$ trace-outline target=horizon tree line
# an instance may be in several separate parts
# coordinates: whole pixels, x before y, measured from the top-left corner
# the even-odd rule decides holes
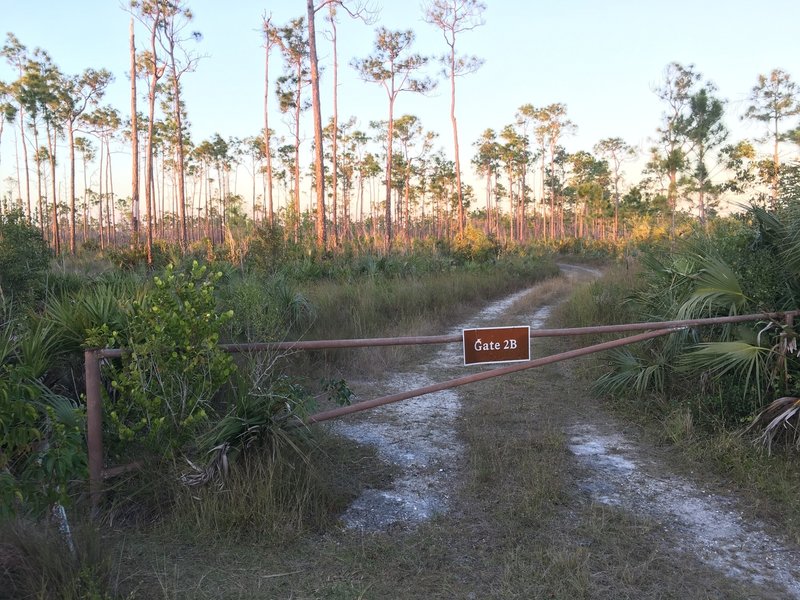
[[[182,81],[202,60],[195,47],[202,35],[191,30],[192,12],[185,0],[135,0],[130,4],[131,110],[127,120],[115,107],[100,104],[113,76],[108,70],[87,68],[81,75],[65,75],[43,49],[29,50],[10,32],[0,52],[18,78],[0,84],[0,145],[6,124],[15,130],[16,185],[0,197],[0,215],[15,207],[39,227],[55,252],[77,252],[77,243],[95,240],[100,247],[143,244],[150,262],[154,239],[170,240],[185,250],[192,242],[223,243],[230,228],[281,224],[294,241],[312,236],[318,249],[336,248],[344,241],[364,236],[389,251],[396,239],[409,246],[416,237],[463,235],[468,224],[504,242],[590,237],[616,240],[630,234],[630,216],[662,219],[673,236],[681,206],[705,227],[724,193],[747,194],[754,200],[773,204],[796,197],[799,163],[781,161],[779,147],[784,141],[800,144],[800,128],[791,120],[800,113],[800,92],[789,74],[779,69],[757,77],[744,118],[763,123],[773,156],[760,156],[750,140],[731,142],[724,123],[725,101],[693,65],[669,64],[656,91],[664,107],[640,182],[625,183],[623,166],[637,157],[637,150],[617,136],[598,141],[590,151],[567,152],[563,143],[576,129],[563,103],[520,106],[511,124],[487,129],[473,145],[472,168],[485,182],[483,203],[462,177],[456,110],[456,78],[476,72],[482,60],[457,52],[456,39],[482,26],[485,5],[476,0],[429,0],[423,8],[425,20],[442,32],[448,51],[439,58],[442,76],[450,83],[450,117],[454,147],[452,159],[433,147],[439,133],[427,129],[415,115],[395,113],[401,92],[427,94],[438,82],[427,73],[432,58],[413,52],[414,32],[377,27],[372,55],[349,62],[363,81],[380,85],[387,92],[387,120],[371,122],[365,132],[354,117],[341,119],[335,92],[331,117],[323,122],[316,48],[316,15],[326,11],[326,36],[333,48],[333,86],[337,83],[336,26],[339,10],[371,24],[375,15],[363,4],[341,0],[307,1],[307,13],[278,26],[264,13],[261,26],[265,49],[264,128],[245,139],[225,139],[219,133],[198,143],[191,139],[188,111],[182,96]],[[131,194],[121,195],[113,187],[112,146],[128,140],[132,155]],[[302,150],[301,121],[308,108],[313,108],[314,140],[308,158]],[[287,128],[282,135],[270,127],[269,108],[272,95]],[[250,199],[238,193],[238,174],[246,168],[251,182]],[[271,81],[269,60],[276,49],[283,60],[283,72]],[[64,144],[67,150],[66,183],[59,180],[57,165]],[[137,51],[133,21],[143,26],[148,43]],[[147,114],[138,111],[137,82],[145,86]],[[76,167],[78,154],[82,161],[83,195],[77,194]],[[301,211],[303,187],[308,186],[309,209]],[[144,187],[144,220],[138,202]],[[274,197],[275,189],[282,191],[283,204]]]

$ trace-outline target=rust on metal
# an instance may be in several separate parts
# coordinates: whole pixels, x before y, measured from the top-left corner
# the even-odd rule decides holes
[[[466,376],[408,391],[394,394],[371,400],[318,413],[310,416],[305,420],[305,424],[312,424],[407,399],[456,387],[516,372],[546,365],[653,338],[670,334],[679,329],[664,329],[644,333],[569,351],[533,360]]]
[[[270,351],[316,350],[409,345],[427,345],[453,343],[462,341],[462,334],[449,335],[344,339],[250,343],[221,344],[219,348],[232,353]],[[666,329],[752,321],[762,319],[784,319],[800,315],[800,311],[787,311],[698,319],[677,320],[658,322],[645,322],[616,325],[593,326],[576,328],[534,329],[530,331],[530,338],[547,337],[558,337],[627,332],[632,331]],[[125,349],[97,349],[97,356],[104,358],[119,358],[125,354]]]

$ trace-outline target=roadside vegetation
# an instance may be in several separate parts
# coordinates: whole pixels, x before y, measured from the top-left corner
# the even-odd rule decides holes
[[[432,246],[407,253],[349,256],[305,256],[291,247],[280,249],[281,261],[272,261],[255,243],[241,264],[190,254],[152,270],[121,262],[117,251],[58,261],[52,267],[49,250],[36,229],[14,215],[2,221],[0,256],[9,267],[3,271],[0,390],[0,420],[4,429],[0,483],[2,586],[13,597],[101,597],[129,587],[110,578],[108,537],[97,532],[141,530],[186,541],[212,538],[240,543],[264,542],[277,547],[307,533],[323,531],[364,485],[379,485],[392,471],[376,468],[372,451],[299,425],[321,403],[351,401],[345,375],[385,368],[389,361],[403,360],[403,355],[354,358],[342,353],[311,354],[247,353],[234,356],[220,350],[219,343],[385,335],[432,334],[465,309],[555,274],[558,269],[546,253],[520,248],[503,249],[480,235],[475,243]],[[126,348],[125,356],[103,363],[104,443],[107,467],[133,465],[134,469],[108,480],[99,519],[88,520],[83,357],[86,347]],[[49,569],[39,567],[51,554],[61,556]]]
[[[693,596],[724,589],[729,597],[748,597],[749,591],[665,552],[663,535],[652,523],[585,502],[573,486],[563,427],[590,405],[579,399],[589,391],[641,426],[654,444],[676,448],[677,467],[693,472],[711,469],[772,522],[800,542],[800,479],[796,467],[799,360],[792,323],[769,319],[732,327],[697,328],[615,352],[568,369],[556,366],[467,389],[460,434],[468,449],[456,511],[416,530],[375,537],[340,529],[337,518],[363,488],[386,486],[394,471],[368,448],[300,423],[322,406],[352,401],[348,379],[369,380],[400,365],[426,359],[429,348],[292,353],[223,353],[220,343],[435,334],[492,299],[541,281],[538,291],[510,311],[521,314],[562,301],[554,317],[563,326],[715,316],[797,308],[800,220],[791,208],[753,208],[741,215],[714,219],[706,229],[681,221],[681,240],[569,241],[507,246],[474,229],[452,241],[417,242],[413,250],[320,252],[273,229],[256,230],[235,261],[229,245],[184,251],[163,244],[152,267],[134,251],[110,249],[54,259],[38,230],[14,212],[0,222],[0,420],[3,430],[0,476],[0,597],[62,598],[233,597],[390,597],[400,584],[432,597],[459,597],[476,590],[487,597],[618,597],[657,597],[665,587]],[[89,347],[126,348],[122,358],[103,361],[104,443],[107,467],[133,467],[107,480],[99,515],[89,518],[82,350]],[[575,289],[556,276],[560,260],[603,266],[605,277]],[[565,348],[564,340],[537,341],[536,352],[553,353]],[[299,579],[313,560],[318,573]],[[579,392],[565,400],[564,388]],[[212,566],[208,556],[226,557]]]
[[[799,496],[800,476],[797,466],[800,357],[794,321],[763,318],[748,324],[696,328],[611,352],[592,362],[585,374],[597,393],[610,400],[611,407],[646,427],[653,442],[679,448],[687,471],[710,465],[742,498],[800,542]],[[715,222],[708,232],[699,229],[672,246],[669,253],[643,253],[638,261],[615,266],[602,279],[579,290],[559,311],[560,320],[578,325],[723,316],[798,309],[799,292],[798,283],[798,213],[793,206],[771,211],[755,206],[742,215]]]

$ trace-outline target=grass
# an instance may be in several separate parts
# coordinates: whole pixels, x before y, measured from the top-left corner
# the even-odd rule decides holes
[[[445,332],[448,324],[458,316],[474,310],[482,304],[555,275],[557,267],[548,260],[512,260],[497,262],[494,268],[460,268],[442,272],[396,277],[364,277],[344,283],[337,281],[320,281],[304,284],[300,290],[314,308],[317,319],[301,333],[305,339],[329,339],[435,335]],[[408,346],[311,352],[297,357],[296,368],[324,376],[366,378],[373,377],[400,363],[422,359],[426,350]]]
[[[324,518],[295,536],[266,523],[262,516],[281,514],[270,506],[258,510],[261,480],[269,479],[269,468],[261,464],[245,465],[240,474],[241,498],[233,499],[208,489],[206,499],[182,498],[184,508],[173,522],[110,530],[117,560],[114,593],[121,598],[324,598],[328,599],[379,598],[593,598],[771,598],[770,592],[738,584],[676,549],[676,541],[656,523],[614,507],[595,504],[580,487],[583,467],[572,457],[564,431],[571,425],[601,413],[597,400],[586,393],[592,363],[586,360],[536,369],[462,388],[462,409],[458,420],[459,434],[469,451],[457,465],[460,484],[453,492],[451,511],[417,528],[368,533],[344,529]],[[314,460],[316,476],[339,486],[341,502],[364,486],[382,488],[392,469],[361,448],[322,441],[321,453]],[[543,284],[536,295],[511,308],[522,316],[561,299],[571,286],[555,281]],[[579,345],[573,339],[538,340],[533,349],[540,356]],[[670,434],[683,444],[694,425],[676,413]],[[226,509],[240,512],[242,519],[224,522]],[[424,360],[434,350],[422,349],[419,356]],[[294,466],[304,470],[304,460]]]
[[[81,523],[72,527],[71,536],[73,546],[71,550],[66,539],[54,525],[44,526],[21,520],[5,522],[0,527],[0,599],[21,599],[26,598],[72,600],[103,600],[111,597],[113,567],[107,544],[93,526],[87,523]]]
[[[695,389],[685,389],[669,396],[651,394],[644,397],[622,396],[608,399],[603,405],[622,418],[638,425],[649,444],[671,447],[671,459],[675,468],[685,473],[707,473],[717,487],[734,491],[741,503],[753,516],[766,519],[774,528],[800,544],[800,472],[797,468],[797,454],[788,449],[769,454],[750,437],[742,435],[746,422],[736,429],[724,418],[725,398],[705,395]],[[625,306],[624,300],[633,288],[635,271],[616,269],[595,283],[580,290],[558,312],[556,317],[562,324],[571,323],[578,325],[597,323],[601,315],[613,314],[618,318],[625,315],[625,311],[609,311],[610,306]],[[581,377],[590,382],[604,371],[603,358],[598,357],[584,363]]]
[[[310,532],[322,531],[331,524],[333,516],[342,511],[365,485],[380,486],[391,474],[376,459],[372,448],[358,446],[346,440],[335,439],[318,432],[316,438],[307,443],[281,444],[268,450],[246,453],[232,465],[224,486],[211,485],[195,488],[176,485],[174,505],[166,524],[177,536],[186,538],[228,540],[232,543],[257,541],[279,546]],[[350,461],[358,461],[361,465],[361,476],[345,476]]]

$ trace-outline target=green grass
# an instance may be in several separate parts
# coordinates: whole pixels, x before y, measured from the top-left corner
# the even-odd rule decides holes
[[[375,458],[373,449],[324,435],[324,431],[317,431],[314,439],[307,442],[273,444],[273,448],[245,453],[231,465],[224,486],[215,484],[197,487],[188,487],[174,483],[173,503],[162,524],[179,538],[201,541],[205,539],[227,540],[231,543],[250,543],[257,542],[280,546],[311,532],[319,532],[330,526],[335,515],[342,511],[365,485],[381,485],[392,472]],[[355,460],[361,465],[358,473],[348,473],[348,465]]]
[[[130,503],[119,507],[114,520],[104,522],[113,565],[107,589],[114,598],[227,599],[252,598],[390,598],[551,598],[556,599],[769,598],[769,593],[740,585],[676,549],[676,541],[658,524],[615,507],[594,504],[579,486],[583,468],[570,453],[565,429],[600,410],[587,390],[595,367],[585,360],[527,371],[461,388],[463,406],[458,419],[458,432],[468,451],[452,468],[459,474],[449,512],[416,528],[366,533],[341,528],[335,514],[364,487],[383,488],[394,471],[370,450],[326,435],[315,427],[316,445],[305,447],[303,457],[283,448],[279,454],[256,454],[235,467],[227,489],[188,490],[177,487],[173,474],[154,474],[139,481],[149,486],[144,498],[163,497],[136,516]],[[722,470],[726,456],[731,470],[750,473],[755,508],[765,506],[756,472],[744,457],[760,460],[739,437],[717,442],[716,453],[703,458],[695,421],[682,412],[668,413],[655,404],[637,423],[651,422],[652,444],[672,443],[685,455],[684,469],[696,469],[710,460]],[[332,299],[321,319],[335,320],[342,308],[335,298],[380,306],[364,327],[381,320],[392,301],[409,300],[399,312],[414,316],[416,296],[397,288],[395,297],[364,279],[352,290],[321,286]],[[464,306],[454,301],[457,275],[436,291],[447,296],[440,315],[431,320],[408,319],[426,333],[463,315]],[[556,280],[543,283],[536,294],[512,307],[511,313],[530,314],[543,304],[556,303],[570,288]],[[560,338],[540,340],[533,346],[537,357],[561,351],[584,342]],[[582,302],[604,297],[604,312],[615,306],[624,285],[611,295],[595,286]],[[790,503],[798,488],[788,485],[773,497]],[[792,468],[790,457],[771,457],[774,470]],[[135,478],[112,495],[119,497],[137,489]],[[435,350],[423,347],[414,358],[425,361]],[[379,298],[367,299],[365,290],[380,291]],[[599,315],[596,308],[584,307],[585,315]],[[470,279],[463,279],[465,290],[476,284]],[[731,481],[746,480],[743,475],[731,475]]]
[[[344,284],[334,281],[320,281],[302,286],[301,291],[313,308],[317,318],[303,333],[304,339],[330,339],[433,335],[444,334],[449,322],[482,304],[557,274],[557,267],[549,260],[517,259],[509,258],[490,267],[456,268],[442,272],[391,278],[361,278]],[[359,376],[374,374],[399,361],[420,355],[418,349],[406,347],[320,352],[311,354],[311,359],[323,363],[332,364]]]
[[[771,597],[758,590],[747,589],[674,549],[675,541],[656,524],[613,507],[595,505],[577,486],[583,472],[567,447],[565,428],[592,413],[595,400],[586,394],[585,369],[578,363],[550,366],[464,387],[459,432],[469,451],[454,467],[461,483],[453,490],[451,511],[417,528],[371,533],[342,529],[334,523],[296,536],[271,536],[267,529],[253,536],[214,535],[214,528],[200,527],[208,535],[196,537],[188,530],[196,525],[124,529],[115,533],[120,572],[118,596],[138,598],[323,598],[327,599],[440,598],[548,598],[561,599],[751,598]],[[334,455],[323,471],[352,491],[365,484],[380,488],[387,467],[351,448],[340,451],[326,449]],[[538,341],[534,350],[540,355],[561,351],[571,343],[563,338]],[[549,283],[539,302],[554,302],[568,288]],[[535,310],[538,302],[530,300],[515,308],[521,311]]]

